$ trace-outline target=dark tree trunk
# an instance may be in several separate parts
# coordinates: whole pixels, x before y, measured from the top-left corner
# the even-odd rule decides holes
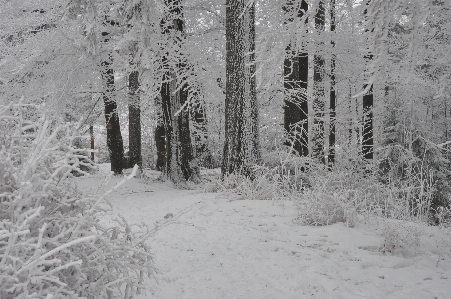
[[[325,98],[324,75],[324,59],[321,54],[323,43],[317,43],[316,55],[314,57],[314,94],[313,109],[315,113],[314,121],[313,144],[312,148],[313,152],[313,157],[317,160],[323,163],[325,162],[324,143],[324,131],[325,133],[324,124]],[[325,30],[325,19],[324,2],[321,0],[319,2],[317,11],[315,17],[315,27],[318,33]]]
[[[189,125],[189,113],[188,109],[179,110],[184,105],[188,98],[188,92],[186,84],[182,87],[178,86],[186,78],[177,78],[177,70],[173,68],[175,65],[182,70],[185,66],[180,57],[166,57],[163,58],[163,65],[168,65],[169,69],[164,75],[161,91],[161,96],[163,112],[163,118],[165,134],[165,163],[164,170],[166,175],[176,184],[190,179],[197,179],[198,174],[196,170],[197,166],[193,164],[193,151]],[[183,17],[180,0],[166,0],[165,3],[168,9],[168,14],[161,24],[163,33],[168,35],[172,34],[176,37],[171,39],[171,46],[179,49],[179,54],[182,50],[182,40],[184,39],[183,24]],[[170,59],[175,59],[178,61],[170,61]]]
[[[372,82],[369,87],[366,82],[363,87],[365,91],[368,87],[368,91],[363,97],[363,121],[362,144],[362,153],[364,158],[368,160],[373,159],[373,148],[374,144],[373,133],[373,87]],[[370,52],[365,55],[365,60],[368,68],[371,63],[373,56]],[[368,71],[366,78],[363,79],[367,80],[370,79],[369,73],[372,71]],[[364,14],[366,18],[367,11],[365,8]],[[364,31],[368,33],[368,28]],[[369,5],[369,2],[366,3]]]
[[[183,175],[185,180],[194,179],[194,177],[199,175],[197,171],[197,165],[193,165],[194,161],[193,148],[189,123],[190,121],[190,117],[188,108],[186,108],[181,111],[177,117],[178,125],[179,132],[178,132],[180,143],[179,145],[180,149],[180,164]],[[185,104],[188,99],[188,88],[186,84],[180,91],[180,104],[179,108]]]
[[[255,164],[259,162],[261,158],[259,139],[259,121],[256,86],[256,79],[255,74],[256,70],[255,53],[255,2],[246,9],[244,16],[245,20],[245,41],[246,45],[245,54],[246,52],[245,61],[245,74],[246,78],[245,95],[246,102],[245,103],[245,136],[244,136],[246,143],[244,147],[246,163]]]
[[[154,133],[154,137],[156,148],[157,153],[156,170],[163,171],[165,167],[166,155],[165,127],[165,123],[163,119],[164,117],[162,111],[162,102],[160,98],[156,101],[156,106],[161,108],[157,114],[157,124]]]
[[[352,89],[350,85],[349,88],[349,105],[348,116],[349,114],[348,123],[348,143],[350,147],[352,145],[353,137],[353,131],[354,121],[353,117],[354,111],[353,106]]]
[[[94,149],[94,131],[93,124],[91,124],[89,129],[90,131],[91,150],[91,158],[92,162],[95,162]]]
[[[138,71],[132,71],[129,76],[129,138],[129,151],[130,163],[129,167],[133,167],[137,164],[141,169],[142,165],[141,137],[140,105],[140,99],[138,91],[139,87],[139,75]]]
[[[111,170],[116,174],[121,174],[123,169],[123,164],[124,152],[122,136],[121,135],[119,119],[117,111],[117,104],[114,98],[115,94],[114,77],[114,72],[111,67],[113,61],[112,54],[108,54],[105,60],[101,62],[103,87],[104,90],[103,95],[105,110],[105,115],[107,134],[107,147],[108,147],[111,164]],[[107,45],[109,33],[107,32],[102,32],[102,36],[104,37],[104,43]]]
[[[330,170],[335,162],[335,144],[336,138],[335,134],[336,108],[336,93],[335,88],[336,84],[335,79],[335,67],[336,63],[335,47],[334,35],[331,42],[332,48],[331,69],[330,84],[330,121],[329,140],[329,144],[328,163]],[[331,33],[335,33],[335,0],[331,0],[330,7],[330,29]]]
[[[365,159],[373,159],[373,148],[374,144],[373,133],[373,111],[372,113],[373,105],[373,86],[371,85],[368,93],[363,96],[363,110],[364,118],[362,138],[362,152]],[[368,85],[364,85],[364,89],[366,89]]]
[[[192,130],[192,135],[194,139],[195,147],[194,146],[195,152],[194,156],[195,156],[200,166],[207,168],[213,168],[213,160],[211,152],[209,146],[208,141],[207,120],[205,110],[205,105],[204,101],[200,97],[200,93],[196,91],[192,96],[196,101],[196,105],[191,106],[191,118],[193,123]]]
[[[296,46],[292,41],[286,48],[286,57],[284,61],[284,88],[285,92],[284,109],[284,128],[287,133],[287,139],[293,141],[293,149],[301,156],[308,156],[309,151],[308,144],[308,105],[307,94],[308,72],[308,53],[297,53]],[[284,8],[285,12],[290,16],[297,14],[297,18],[302,18],[304,14],[308,9],[308,4],[303,0],[300,7],[296,8],[293,0],[287,0],[287,4]],[[292,146],[289,140],[285,145]],[[292,23],[293,19],[290,17],[288,21]]]
[[[242,15],[245,8],[246,0],[226,0],[226,88],[225,111],[225,139],[223,155],[222,176],[237,172],[242,172],[245,160],[244,151],[245,143],[243,139],[245,122],[244,118],[246,86],[245,55],[246,44],[245,37],[245,21]]]

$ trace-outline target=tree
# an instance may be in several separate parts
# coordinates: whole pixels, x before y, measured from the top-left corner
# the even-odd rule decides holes
[[[114,72],[112,68],[113,59],[111,51],[107,51],[106,57],[104,59],[101,63],[101,73],[103,84],[103,98],[105,109],[105,115],[107,134],[107,143],[111,164],[111,170],[116,174],[121,174],[123,169],[124,152],[122,135],[121,135],[119,118],[117,108],[117,104],[115,99]],[[117,24],[112,20],[103,22],[106,31],[102,32],[104,46],[107,48],[108,44],[111,27]]]
[[[182,8],[180,0],[165,0],[166,9],[165,15],[160,24],[163,34],[167,36],[167,47],[172,47],[171,52],[166,48],[166,54],[163,58],[164,75],[161,90],[161,96],[165,137],[166,142],[165,147],[166,152],[164,172],[173,182],[177,184],[190,179],[197,180],[197,174],[193,159],[193,153],[189,123],[189,112],[185,105],[188,99],[188,88],[185,78],[179,76],[187,65],[181,52],[183,52],[184,28]]]
[[[324,71],[325,62],[321,53],[323,49],[324,43],[320,42],[316,42],[316,52],[314,56],[314,74],[313,78],[314,82],[314,92],[313,109],[315,114],[314,117],[314,129],[312,139],[312,145],[313,157],[322,162],[325,163],[324,142],[324,122],[325,100]],[[325,30],[325,13],[324,2],[320,0],[317,9],[315,16],[315,28],[318,35],[321,35],[321,32]]]
[[[373,129],[373,86],[372,82],[365,82],[363,88],[365,92],[363,99],[363,121],[362,144],[362,154],[365,159],[369,160],[373,159],[373,144],[374,146]],[[365,60],[368,66],[373,59],[373,53],[369,52],[365,54]],[[369,71],[366,75],[365,80],[370,80]],[[364,16],[366,16],[368,11],[366,8],[364,11]],[[365,29],[365,33],[369,31],[369,29]],[[370,1],[369,2],[365,5],[369,5]]]
[[[192,136],[194,140],[194,155],[199,165],[204,167],[209,168],[213,167],[213,158],[209,147],[209,143],[208,128],[207,130],[208,123],[206,115],[206,107],[204,99],[200,97],[201,91],[196,88],[191,88],[192,95],[191,96],[191,104],[190,111],[192,123],[190,127]]]
[[[226,5],[226,90],[225,113],[225,139],[223,156],[222,171],[222,176],[233,173],[246,173],[249,166],[255,162],[258,156],[257,151],[252,149],[258,149],[257,142],[257,128],[252,128],[245,119],[247,110],[251,115],[256,112],[256,102],[253,90],[252,75],[253,66],[246,69],[246,60],[252,66],[252,54],[246,57],[246,50],[252,49],[252,41],[247,45],[246,37],[253,37],[253,29],[249,27],[249,23],[254,27],[253,14],[246,6],[247,1],[243,0],[234,1],[227,0]],[[250,14],[246,18],[242,14]],[[246,98],[246,94],[253,98]]]
[[[308,103],[307,98],[308,72],[308,52],[299,53],[298,46],[295,41],[291,41],[286,50],[284,65],[284,119],[284,128],[287,134],[287,138],[292,140],[293,144],[293,149],[301,156],[307,156],[309,152],[308,141]],[[288,18],[286,23],[294,21],[294,15],[298,19],[302,19],[308,10],[308,5],[306,1],[302,0],[301,5],[296,7],[296,1],[288,0],[284,7],[284,11]],[[309,21],[305,18],[305,25]],[[287,142],[286,145],[291,145],[291,142]]]
[[[165,126],[163,121],[162,110],[162,103],[159,97],[156,101],[157,110],[157,114],[156,118],[157,118],[154,134],[154,139],[156,147],[157,154],[156,169],[163,172],[165,165],[166,146],[165,135],[166,137],[165,130]]]
[[[244,109],[245,117],[245,124],[244,128],[245,132],[244,140],[246,141],[246,145],[244,147],[246,162],[253,164],[259,162],[261,158],[259,140],[259,117],[257,101],[256,82],[255,42],[255,2],[253,1],[246,9],[243,16],[245,21],[244,25],[245,35],[245,105]]]
[[[335,148],[336,132],[335,128],[336,118],[336,90],[335,92],[336,85],[335,70],[336,64],[335,43],[334,36],[332,36],[331,44],[332,48],[331,66],[330,75],[330,100],[329,104],[330,108],[330,120],[329,139],[329,143],[328,164],[331,168],[335,162]],[[335,16],[335,0],[331,0],[330,5],[330,32],[333,34],[335,31],[336,23]]]
[[[137,70],[133,70],[129,75],[129,141],[129,151],[130,163],[129,167],[132,167],[136,164],[142,167],[141,140],[141,125],[140,108],[139,85],[139,73]]]

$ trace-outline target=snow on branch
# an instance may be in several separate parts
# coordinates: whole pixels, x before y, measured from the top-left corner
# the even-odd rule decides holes
[[[153,261],[144,239],[136,237],[125,220],[112,226],[102,228],[99,224],[100,217],[109,213],[101,203],[106,202],[104,193],[100,198],[84,196],[78,192],[69,179],[83,155],[72,146],[78,130],[74,130],[74,124],[60,122],[48,116],[44,106],[31,104],[22,99],[0,107],[0,130],[7,134],[0,134],[0,228],[0,299],[21,298],[129,298],[138,292],[144,278],[153,274]],[[131,241],[135,239],[140,239],[139,244]]]

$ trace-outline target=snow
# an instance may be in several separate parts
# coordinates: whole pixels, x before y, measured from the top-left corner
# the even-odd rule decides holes
[[[342,223],[321,227],[304,226],[296,222],[297,213],[294,203],[290,201],[249,201],[230,194],[204,193],[200,190],[176,190],[168,183],[152,180],[158,176],[157,172],[147,171],[150,180],[146,181],[135,178],[120,187],[109,196],[116,212],[122,215],[131,223],[137,224],[144,222],[153,227],[157,222],[162,228],[149,240],[158,272],[156,281],[150,281],[147,286],[151,290],[137,298],[371,298],[451,298],[451,237],[447,231],[434,227],[422,227],[419,246],[392,254],[382,254],[379,249],[385,240],[381,235],[382,220],[361,221],[351,228]],[[93,178],[76,178],[83,192],[98,192],[103,179],[98,175]],[[108,186],[113,186],[123,178],[113,177]],[[102,165],[101,170],[108,169],[108,165]],[[403,226],[416,224],[399,223]]]

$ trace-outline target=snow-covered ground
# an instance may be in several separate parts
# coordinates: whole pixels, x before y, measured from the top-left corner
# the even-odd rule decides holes
[[[384,240],[380,233],[381,223],[359,223],[352,229],[341,223],[323,227],[309,227],[296,223],[297,211],[292,201],[256,201],[242,200],[235,196],[215,193],[204,193],[200,190],[175,190],[170,184],[151,180],[147,182],[133,178],[110,196],[116,212],[120,213],[131,223],[146,223],[152,226],[157,222],[163,226],[149,242],[155,257],[155,265],[158,270],[157,281],[151,281],[147,286],[152,290],[139,298],[287,298],[451,298],[451,237],[448,232],[432,227],[421,229],[420,244],[415,248],[404,250],[393,255],[380,253]],[[97,192],[102,181],[101,176],[93,178],[77,178],[79,184],[85,192]],[[120,178],[113,178],[109,185],[113,186]]]

